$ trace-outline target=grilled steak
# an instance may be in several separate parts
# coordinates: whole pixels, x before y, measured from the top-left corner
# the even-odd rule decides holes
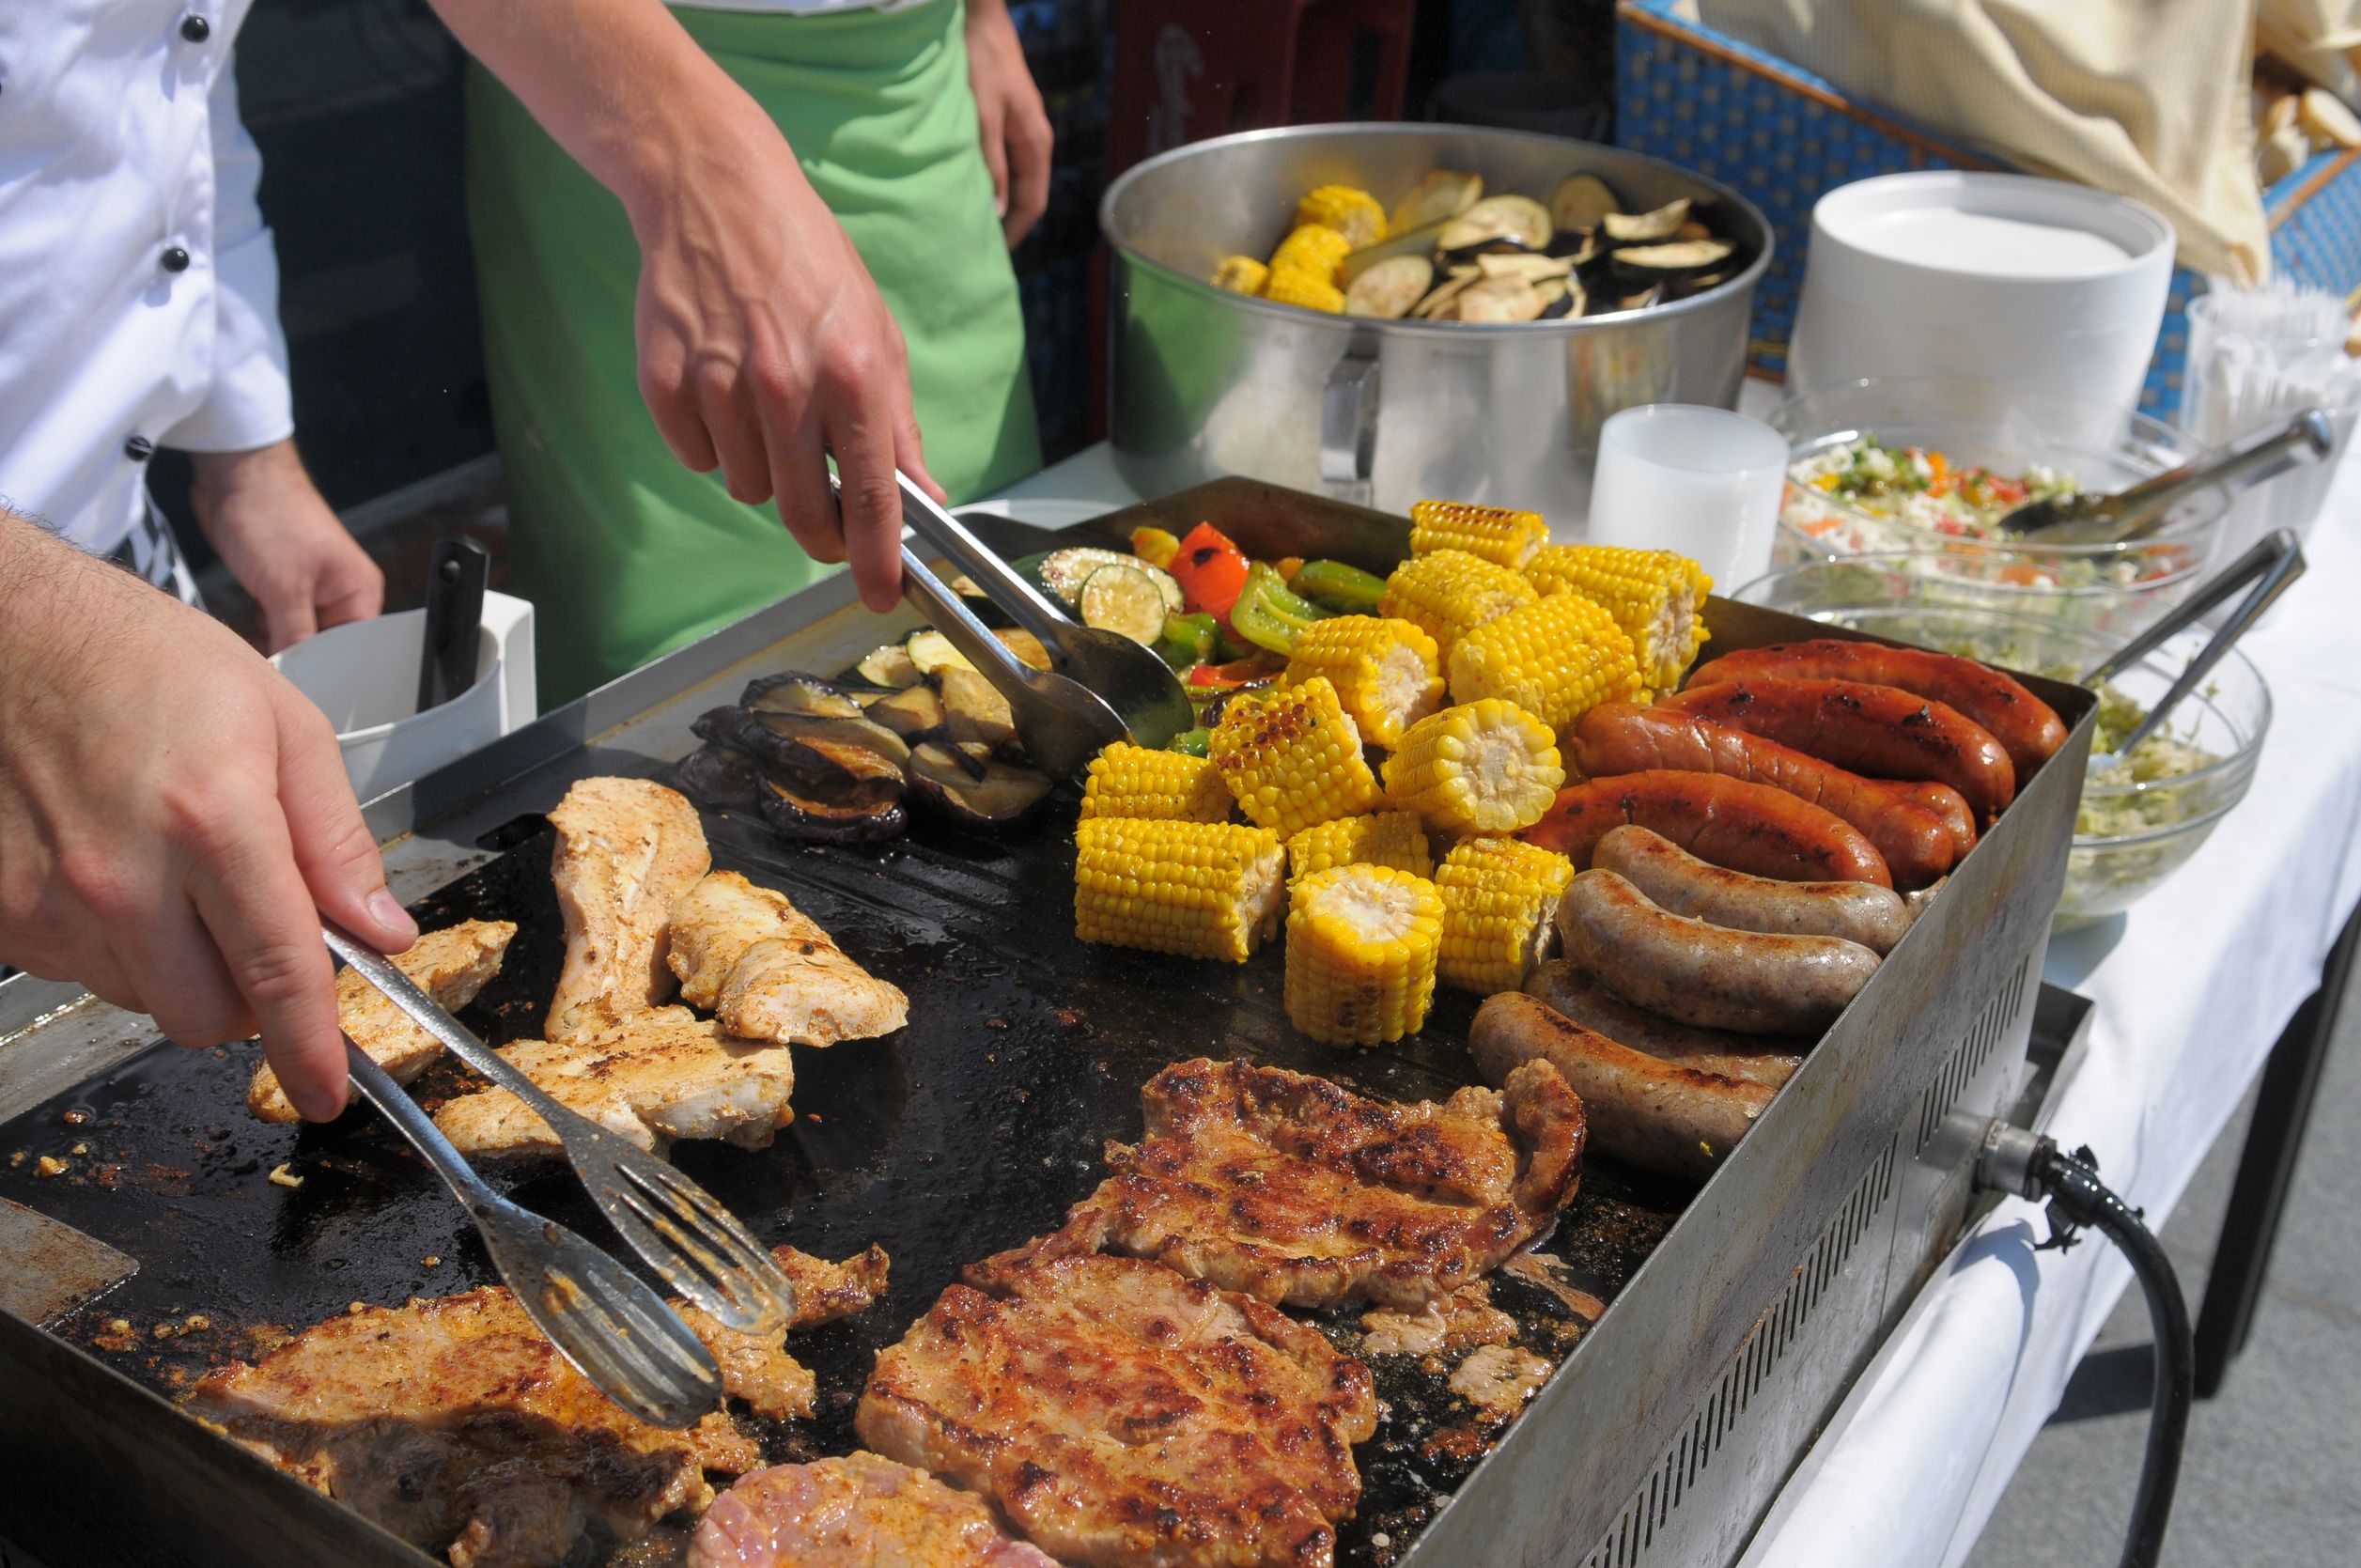
[[[745,1476],[714,1501],[695,1530],[687,1568],[1057,1568],[1050,1558],[1004,1533],[983,1500],[945,1485],[924,1472],[864,1452],[847,1456],[771,1467]]]
[[[992,1293],[954,1284],[900,1343],[881,1353],[856,1413],[862,1441],[886,1456],[924,1467],[990,1498],[1023,1534],[1064,1563],[1137,1568],[1326,1568],[1333,1561],[1334,1521],[1352,1515],[1361,1491],[1350,1447],[1374,1433],[1376,1405],[1367,1367],[1337,1352],[1320,1333],[1251,1298],[1188,1281],[1152,1261],[1089,1254],[1002,1271]]]
[[[827,1047],[845,1039],[875,1037],[901,1028],[907,1020],[907,998],[900,989],[876,977],[842,952],[829,934],[775,891],[754,886],[738,873],[722,871],[706,877],[672,906],[669,966],[680,982],[683,1000],[714,1014],[726,1032],[744,1038]]]
[[[445,929],[422,934],[409,951],[390,960],[448,1011],[467,1006],[499,970],[505,953],[518,927],[510,922],[468,921]],[[445,1048],[355,970],[347,970],[336,978],[340,1023],[344,1032],[399,1084],[411,1083]],[[251,1112],[266,1122],[293,1123],[300,1119],[271,1067],[257,1064],[247,1099]]]
[[[711,862],[694,806],[676,792],[645,780],[594,777],[576,783],[549,819],[559,833],[551,872],[565,922],[567,955],[545,1030],[551,1041],[570,1041],[602,1030],[666,1001],[675,980],[665,959],[671,905],[703,877]]]
[[[1551,1225],[1576,1190],[1585,1131],[1583,1106],[1552,1065],[1509,1077],[1499,1091],[1464,1087],[1444,1103],[1388,1104],[1365,1098],[1318,1077],[1242,1063],[1198,1060],[1167,1066],[1142,1091],[1147,1137],[1138,1145],[1108,1144],[1111,1176],[1048,1237],[971,1268],[970,1282],[986,1283],[1006,1267],[1107,1249],[1158,1260],[1184,1274],[1273,1303],[1320,1307],[1362,1299],[1414,1311],[1483,1276]]]
[[[739,1474],[762,1464],[758,1448],[718,1411],[680,1433],[642,1422],[605,1398],[544,1339],[506,1288],[489,1286],[449,1296],[343,1314],[309,1329],[255,1364],[235,1361],[205,1376],[187,1395],[184,1407],[267,1460],[428,1552],[443,1551],[457,1568],[532,1568],[564,1562],[592,1520],[620,1540],[638,1538],[659,1518],[711,1500],[706,1470]],[[809,1416],[815,1404],[814,1376],[782,1348],[781,1338],[731,1331],[693,1307],[672,1304],[716,1356],[729,1395],[769,1418]],[[855,1278],[882,1284],[885,1259],[878,1250],[837,1265],[780,1247],[773,1255],[796,1281]],[[839,1290],[800,1295],[793,1327],[820,1323],[868,1304],[865,1293]]]
[[[660,1150],[675,1139],[722,1139],[745,1148],[764,1148],[793,1115],[787,1102],[794,1079],[786,1048],[734,1038],[682,1007],[669,1006],[643,1012],[567,1043],[526,1041],[502,1048],[500,1054],[560,1103],[643,1148]],[[450,1099],[435,1113],[435,1121],[456,1146],[471,1156],[558,1155],[561,1147],[542,1119],[505,1090],[492,1089]]]

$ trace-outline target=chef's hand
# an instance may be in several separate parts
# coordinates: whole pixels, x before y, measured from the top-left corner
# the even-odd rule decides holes
[[[0,634],[0,958],[39,976],[78,982],[117,1006],[148,1015],[183,1046],[212,1046],[261,1033],[267,1056],[301,1113],[326,1120],[344,1109],[346,1076],[331,964],[318,926],[321,913],[383,953],[403,951],[416,928],[387,890],[375,841],[362,820],[327,720],[234,633],[114,567],[83,554],[0,507],[0,578],[8,597]]]
[[[827,564],[847,560],[866,604],[882,613],[899,602],[901,510],[894,472],[898,465],[940,502],[945,496],[924,470],[903,337],[850,241],[811,187],[778,128],[747,99],[676,128],[681,145],[672,174],[627,202],[642,254],[636,318],[641,389],[659,427],[679,459],[700,473],[719,468],[731,496],[749,505],[774,498],[784,523],[809,555]],[[842,485],[842,512],[831,493],[822,455],[833,457]]]
[[[1015,248],[1043,214],[1048,204],[1054,136],[1041,96],[1023,55],[1021,44],[1003,0],[968,0],[965,29],[970,81],[977,107],[981,142],[1009,247]]]
[[[312,482],[290,440],[252,451],[234,453],[193,453],[192,504],[205,535],[237,580],[256,599],[265,617],[267,650],[274,653],[328,628],[378,615],[383,605],[383,573],[347,531]]]

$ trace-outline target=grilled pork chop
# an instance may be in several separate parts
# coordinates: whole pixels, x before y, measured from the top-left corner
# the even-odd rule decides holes
[[[1199,1060],[1169,1065],[1143,1088],[1147,1136],[1140,1145],[1107,1144],[1111,1175],[1052,1235],[970,1268],[970,1282],[987,1283],[1001,1271],[1034,1260],[1111,1250],[1160,1261],[1185,1275],[1272,1302],[1320,1308],[1362,1299],[1415,1311],[1480,1278],[1550,1226],[1576,1191],[1585,1131],[1583,1106],[1553,1066],[1510,1076],[1500,1090],[1464,1087],[1444,1103],[1388,1104],[1365,1098],[1318,1077],[1236,1062]]]
[[[867,1038],[893,1032],[907,1022],[907,998],[900,989],[876,977],[842,952],[828,933],[773,890],[754,886],[737,872],[710,873],[673,905],[669,961],[686,1001],[712,1013],[729,1032],[745,1038],[827,1047],[847,1038]]]
[[[1003,1272],[993,1294],[953,1284],[900,1343],[880,1353],[857,1411],[856,1430],[866,1446],[988,1497],[1024,1535],[1064,1563],[1165,1568],[1329,1568],[1336,1520],[1351,1516],[1361,1490],[1350,1446],[1372,1436],[1377,1408],[1367,1366],[1338,1353],[1320,1333],[1253,1299],[1186,1280],[1154,1261],[1087,1254]]]
[[[983,1500],[942,1484],[924,1472],[864,1452],[846,1456],[763,1469],[742,1478],[707,1509],[691,1545],[687,1568],[1057,1568],[1051,1558],[1004,1533]]]
[[[443,1551],[457,1568],[539,1568],[563,1562],[593,1520],[617,1539],[633,1540],[668,1514],[703,1508],[713,1497],[704,1472],[742,1473],[762,1465],[759,1448],[719,1411],[679,1433],[642,1422],[605,1398],[542,1337],[507,1289],[495,1286],[334,1317],[301,1334],[256,1364],[233,1361],[192,1388],[184,1406],[254,1452],[427,1551]],[[780,1335],[738,1334],[683,1303],[673,1304],[715,1354],[730,1396],[774,1419],[812,1414],[814,1376],[783,1350]],[[882,1281],[881,1252],[833,1266],[782,1247],[773,1253],[795,1278],[845,1268]],[[800,1301],[792,1327],[828,1320],[854,1298],[819,1293]]]
[[[409,951],[390,960],[448,1011],[467,1006],[499,970],[506,948],[518,929],[511,922],[467,921],[452,927],[422,934]],[[337,976],[336,990],[341,1027],[346,1034],[401,1084],[411,1083],[445,1048],[355,970],[347,970]],[[266,1122],[293,1123],[300,1117],[267,1063],[256,1066],[247,1099],[251,1112]],[[348,1106],[355,1092],[348,1087]]]
[[[711,861],[697,812],[684,796],[647,780],[594,777],[576,783],[549,818],[559,833],[551,871],[565,923],[567,954],[545,1030],[551,1041],[570,1041],[603,1030],[666,1001],[674,978],[665,961],[671,905],[704,877]]]
[[[794,1115],[787,1103],[793,1081],[791,1056],[784,1047],[737,1039],[681,1006],[644,1011],[568,1043],[526,1041],[501,1048],[500,1054],[559,1102],[643,1148],[661,1151],[674,1139],[722,1139],[745,1148],[763,1148]],[[435,1121],[456,1146],[471,1156],[558,1155],[562,1148],[542,1119],[505,1090],[490,1089],[449,1100],[435,1114]]]

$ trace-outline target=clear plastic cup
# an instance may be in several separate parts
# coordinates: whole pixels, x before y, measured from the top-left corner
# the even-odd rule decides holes
[[[1694,405],[1653,404],[1624,410],[1610,416],[1602,427],[1586,536],[1590,543],[1674,551],[1698,560],[1717,582],[1735,583],[1761,574],[1769,563],[1789,456],[1787,441],[1767,424],[1732,411]]]

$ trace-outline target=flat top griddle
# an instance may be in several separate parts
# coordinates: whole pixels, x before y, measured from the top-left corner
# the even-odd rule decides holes
[[[1313,1072],[1388,1099],[1439,1098],[1475,1079],[1463,1041],[1475,999],[1445,989],[1423,1033],[1371,1052],[1329,1048],[1295,1034],[1283,1018],[1278,943],[1240,967],[1082,944],[1071,934],[1072,799],[1062,798],[1035,822],[994,838],[930,824],[881,848],[788,846],[753,818],[705,813],[715,864],[785,892],[860,960],[910,993],[909,1027],[886,1040],[795,1050],[797,1120],[766,1152],[681,1142],[673,1157],[765,1237],[835,1258],[880,1242],[893,1259],[891,1293],[866,1314],[790,1338],[789,1349],[817,1374],[821,1410],[811,1421],[752,1424],[774,1462],[851,1450],[853,1406],[878,1350],[898,1339],[966,1264],[1048,1230],[1102,1177],[1101,1142],[1141,1133],[1140,1086],[1171,1061],[1238,1057]],[[211,1365],[347,1309],[458,1291],[495,1281],[471,1226],[423,1163],[365,1108],[330,1128],[267,1126],[243,1109],[256,1048],[191,1051],[162,1045],[0,1126],[0,1191],[138,1257],[138,1275],[49,1327],[166,1395]],[[1499,1433],[1444,1386],[1454,1356],[1370,1358],[1388,1414],[1359,1453],[1364,1503],[1341,1534],[1340,1562],[1382,1565],[1400,1556]],[[519,923],[504,970],[464,1017],[494,1043],[537,1035],[562,957],[562,927],[548,873],[552,836],[530,815],[490,836],[499,856],[414,907],[424,927],[476,916]],[[1576,1203],[1541,1250],[1565,1287],[1610,1300],[1681,1211],[1686,1189],[1592,1157]],[[1523,1278],[1495,1275],[1493,1299],[1518,1320],[1520,1344],[1558,1362],[1588,1324],[1564,1297]],[[565,1166],[494,1167],[493,1179],[521,1201],[602,1239],[607,1234]],[[474,1085],[448,1059],[412,1087],[429,1104]],[[1344,1349],[1361,1352],[1358,1312],[1315,1318]],[[68,1175],[35,1176],[39,1155],[68,1158]],[[630,1562],[661,1560],[673,1540],[628,1553]],[[282,1162],[303,1180],[294,1190],[268,1179]]]

